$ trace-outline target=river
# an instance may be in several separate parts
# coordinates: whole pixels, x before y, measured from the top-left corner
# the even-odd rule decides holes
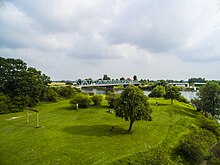
[[[186,99],[191,100],[193,98],[197,97],[196,94],[196,92],[192,92],[188,91],[187,92],[185,91],[181,91],[181,95],[185,97]],[[93,92],[95,94],[105,94],[106,92],[105,90],[99,89],[94,89],[96,88],[92,89],[89,89],[83,88],[82,91],[88,94],[88,93]],[[121,93],[123,90],[120,89],[120,90],[115,89],[116,94],[117,93]],[[144,91],[144,94],[148,96],[151,91]]]

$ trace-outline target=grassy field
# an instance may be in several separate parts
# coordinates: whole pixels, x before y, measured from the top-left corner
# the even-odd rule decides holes
[[[153,121],[149,122],[143,121],[135,122],[133,126],[133,130],[130,134],[127,131],[129,123],[106,112],[108,108],[105,100],[100,107],[91,107],[87,109],[71,110],[68,99],[57,103],[43,104],[36,107],[40,111],[39,115],[41,128],[35,128],[35,115],[33,111],[30,116],[30,123],[25,125],[25,112],[4,115],[0,115],[0,164],[4,165],[23,164],[39,164],[43,165],[54,164],[108,164],[113,163],[140,152],[145,152],[149,150],[153,147],[158,146],[162,143],[166,142],[168,148],[172,148],[183,134],[187,133],[191,130],[185,126],[182,126],[185,121],[194,121],[196,111],[189,105],[175,101],[173,106],[170,105],[170,101],[159,99],[150,99],[151,106],[153,110]],[[112,126],[116,127],[112,134],[109,134],[109,130]],[[160,106],[155,105],[156,102],[160,102]]]

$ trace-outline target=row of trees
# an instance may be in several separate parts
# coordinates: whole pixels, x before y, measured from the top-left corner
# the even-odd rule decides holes
[[[129,85],[131,86],[126,87],[122,94],[118,94],[113,92],[109,92],[106,96],[105,100],[106,99],[108,103],[110,108],[114,108],[115,110],[115,114],[116,116],[126,120],[126,121],[130,121],[130,123],[128,131],[131,131],[134,122],[137,121],[142,120],[151,121],[152,119],[151,114],[152,110],[151,109],[148,101],[148,97],[145,95],[143,91],[133,85]],[[70,102],[70,103],[74,109],[81,108],[86,108],[92,104],[92,101],[94,105],[100,105],[102,101],[103,97],[100,95],[96,95],[90,96],[83,93],[78,93]]]
[[[27,107],[32,107],[43,101],[51,102],[55,102],[62,98],[72,98],[75,94],[81,92],[77,89],[68,87],[62,88],[52,88],[47,85],[50,83],[50,77],[47,76],[40,71],[32,67],[28,67],[26,63],[19,59],[14,59],[8,58],[8,59],[0,57],[0,114],[23,111]]]
[[[171,105],[173,104],[173,100],[178,100],[182,102],[188,103],[188,100],[182,96],[181,95],[180,90],[181,92],[181,88],[173,86],[167,86],[165,87],[161,85],[157,85],[152,91],[149,95],[149,97],[164,97],[164,99],[172,100],[171,101]]]

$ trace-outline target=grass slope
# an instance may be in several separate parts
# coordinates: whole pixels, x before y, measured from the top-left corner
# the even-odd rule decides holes
[[[68,99],[57,103],[43,104],[35,107],[41,111],[39,112],[41,128],[34,128],[35,122],[35,115],[33,111],[30,116],[30,123],[25,125],[25,112],[2,115],[0,117],[0,164],[8,165],[19,164],[42,164],[107,164],[121,160],[129,156],[139,152],[147,152],[151,147],[157,146],[166,141],[168,147],[176,144],[182,135],[191,131],[186,127],[182,127],[177,124],[187,120],[194,120],[196,111],[191,106],[177,102],[175,102],[173,106],[169,105],[170,101],[159,99],[150,99],[151,106],[153,110],[153,122],[140,121],[134,123],[132,133],[127,132],[129,123],[106,112],[108,108],[105,100],[102,105],[98,107],[91,107],[87,109],[71,110]],[[113,126],[115,127],[113,134],[109,134],[109,128]],[[154,102],[160,102],[160,106],[156,106]],[[21,118],[11,119],[13,117],[19,117]],[[171,127],[171,122],[173,126]]]

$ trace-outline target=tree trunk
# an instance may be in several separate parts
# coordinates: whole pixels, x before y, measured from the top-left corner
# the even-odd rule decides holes
[[[173,99],[171,99],[171,105],[173,105]]]
[[[132,119],[131,121],[130,119],[130,125],[128,131],[131,131],[133,123]]]

